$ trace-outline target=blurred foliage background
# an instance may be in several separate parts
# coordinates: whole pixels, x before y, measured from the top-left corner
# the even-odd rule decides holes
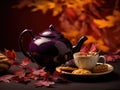
[[[117,50],[120,49],[120,34],[119,36],[120,30],[120,0],[15,0],[17,1],[12,1],[12,5],[11,4],[9,4],[12,9],[11,10],[13,11],[11,12],[7,10],[9,9],[5,9],[5,7],[1,2],[1,7],[5,10],[0,13],[2,15],[1,19],[4,23],[5,22],[4,26],[1,30],[1,35],[4,31],[5,34],[4,28],[6,28],[6,30],[14,26],[5,27],[5,25],[7,22],[2,17],[7,16],[8,21],[9,19],[12,20],[10,24],[9,22],[7,25],[11,25],[13,23],[15,28],[16,27],[20,29],[27,28],[29,27],[32,28],[33,23],[35,27],[41,27],[41,29],[43,29],[42,26],[48,25],[44,21],[44,20],[52,23],[55,25],[56,29],[63,33],[65,36],[65,37],[69,39],[73,45],[75,44],[82,35],[84,35],[88,37],[88,39],[85,43],[85,45],[89,45],[92,43],[96,43],[97,45],[97,49],[104,52],[112,52]],[[19,35],[17,35],[21,32],[19,29],[19,33],[16,29],[16,36],[15,40],[17,40],[17,39]],[[29,13],[28,12],[26,9],[26,7],[30,9],[31,13],[28,14],[30,15],[25,15]],[[36,14],[36,12],[40,12],[44,15],[38,14]],[[25,17],[26,21],[24,22],[21,21],[24,21],[22,17]],[[4,38],[4,41],[8,41],[4,37],[3,35],[2,38]],[[21,17],[17,15],[19,15],[20,14],[19,12],[22,12]],[[32,18],[33,16],[35,17],[35,14],[37,18]],[[42,21],[34,21],[40,19]],[[22,25],[24,23],[26,27],[20,25]],[[15,19],[12,18],[10,19],[11,16],[15,18]],[[44,25],[40,26],[43,22]],[[14,36],[13,35],[11,36],[10,34],[10,38]],[[19,26],[19,20],[21,22]],[[15,42],[16,44],[17,46],[18,42]],[[11,0],[9,0],[9,3],[11,2]],[[6,3],[6,7],[7,6],[8,3]],[[15,21],[18,22],[18,23],[13,22]],[[7,47],[3,45],[2,47]],[[36,30],[38,31],[36,33],[41,31]],[[17,14],[16,13],[12,13],[15,12],[17,12]],[[25,16],[29,16],[29,18],[27,17]],[[47,18],[43,18],[43,16],[45,17]],[[8,36],[7,32],[6,35]],[[24,42],[27,43],[27,42],[28,41]],[[12,45],[12,44],[13,43],[9,44]],[[3,12],[5,11],[6,13]],[[8,15],[5,14],[7,13]],[[38,22],[40,23],[35,23]],[[38,28],[33,28],[36,29]],[[13,32],[12,30],[11,33]]]
[[[96,43],[98,49],[105,52],[110,51],[114,51],[120,48],[120,34],[119,36],[120,30],[120,0],[20,0],[20,2],[12,7],[21,9],[26,6],[31,7],[32,7],[31,10],[33,12],[40,10],[41,10],[43,14],[45,14],[50,10],[52,10],[52,15],[55,16],[59,15],[59,23],[57,26],[58,30],[60,30],[65,36],[67,38],[70,40],[71,40],[72,44],[75,44],[80,37],[80,36],[85,35],[89,38],[88,39],[85,43],[87,45],[91,44],[92,43]]]

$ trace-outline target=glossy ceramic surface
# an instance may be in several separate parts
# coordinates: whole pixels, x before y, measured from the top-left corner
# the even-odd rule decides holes
[[[81,48],[81,47],[85,40],[87,40],[87,37],[84,36],[79,39],[78,43],[74,46],[72,46],[72,45],[68,39],[64,38],[63,34],[62,34],[56,30],[55,30],[53,25],[50,25],[49,28],[49,30],[47,30],[41,33],[37,36],[35,36],[32,30],[25,29],[20,35],[19,42],[19,43],[21,50],[25,56],[29,57],[31,60],[42,66],[46,66],[47,69],[55,68],[55,67],[64,63],[68,60],[69,60],[73,58],[73,54],[74,52],[78,52]],[[29,49],[28,53],[24,50],[23,41],[23,36],[24,38],[26,33],[29,33],[31,35],[32,39],[29,45]]]

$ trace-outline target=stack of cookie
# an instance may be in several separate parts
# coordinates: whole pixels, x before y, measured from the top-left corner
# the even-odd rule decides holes
[[[7,56],[3,55],[5,54],[0,53],[0,73],[3,72],[7,71],[10,67],[11,65],[10,61],[8,60]]]
[[[98,64],[91,69],[90,70],[86,69],[82,69],[68,66],[60,66],[59,69],[60,71],[58,72],[62,72],[61,71],[65,73],[68,73],[80,75],[88,75],[96,73],[102,73],[108,71],[108,65],[106,64]]]

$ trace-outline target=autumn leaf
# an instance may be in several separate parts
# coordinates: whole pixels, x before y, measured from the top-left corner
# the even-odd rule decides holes
[[[56,6],[53,10],[53,16],[57,16],[58,14],[62,12],[63,9],[62,9],[61,5],[56,5]]]
[[[31,73],[27,73],[29,74],[26,74],[26,76],[29,80],[30,79],[38,80],[39,77],[37,77]]]
[[[89,50],[86,46],[83,46],[80,51],[81,52],[87,53]]]
[[[114,17],[113,16],[109,16],[105,18],[107,18],[107,20],[103,19],[94,19],[94,21],[98,26],[99,28],[103,28],[108,27],[108,28],[113,26],[114,24]]]
[[[97,47],[96,49],[97,46],[98,45],[93,43],[91,46],[89,51],[92,52],[97,51]]]
[[[53,76],[54,77],[61,75],[63,74],[60,72],[54,71]]]
[[[117,23],[115,22],[120,22],[120,11],[114,10],[113,13],[113,15],[110,15],[106,16],[106,19],[94,19],[93,21],[97,24],[99,28],[104,28],[108,27],[108,28],[112,27]]]
[[[25,77],[25,73],[26,74],[24,70],[16,70],[14,73],[14,75],[20,78]]]
[[[109,62],[114,62],[118,60],[120,60],[120,50],[119,49],[114,52],[108,53],[104,55],[108,63]]]
[[[96,49],[100,50],[101,51],[105,52],[109,51],[110,48],[106,45],[105,44],[103,40],[95,38],[92,36],[88,36],[87,35],[88,39],[85,43],[85,45],[88,45],[92,43],[96,43],[97,44]]]
[[[28,6],[32,6],[36,7],[31,10],[34,11],[43,10],[41,11],[45,14],[48,10],[55,8],[55,6],[54,2],[44,0],[40,1],[42,0],[39,1],[31,4]],[[39,3],[38,4],[38,2],[39,2]]]
[[[115,61],[120,59],[120,55],[113,55],[115,54],[111,55],[107,54],[109,55],[105,55],[107,62],[115,62]]]
[[[28,67],[23,67],[30,72],[33,72],[37,70],[36,68],[31,66],[26,66]]]
[[[39,81],[34,84],[36,87],[47,86],[47,87],[56,83],[52,81],[47,81],[41,80]]]
[[[5,49],[5,53],[8,59],[10,60],[11,64],[14,64],[15,62],[15,60],[17,60],[16,54],[14,50],[10,51],[10,50]]]
[[[29,64],[30,62],[31,61],[27,58],[26,58],[24,59],[23,59],[20,65],[23,66],[25,66]]]
[[[36,70],[31,73],[37,76],[42,76],[46,75],[47,71],[46,73],[43,67],[42,69]]]
[[[96,52],[97,50],[96,46],[98,46],[94,43],[90,44],[92,45],[85,46],[85,45],[81,48],[80,52],[86,53],[91,52]]]
[[[10,81],[10,79],[11,81],[14,76],[15,75],[3,75],[5,76],[0,76],[0,81],[6,82],[9,83]]]
[[[10,83],[8,82],[13,81],[17,83],[27,83],[31,81],[32,79],[35,80],[41,80],[35,83],[36,88],[37,87],[42,86],[47,86],[47,87],[52,85],[56,83],[54,81],[58,80],[58,79],[62,81],[66,81],[62,78],[60,78],[60,77],[57,73],[55,74],[55,73],[53,74],[56,75],[57,76],[53,76],[52,76],[50,72],[46,72],[45,69],[45,67],[39,68],[39,69],[36,67],[30,66],[30,60],[28,58],[24,58],[22,62],[17,64],[18,65],[14,64],[12,65],[11,70],[12,70],[11,75],[7,74],[9,75],[0,76],[0,80],[1,82],[5,82]],[[6,52],[9,56],[10,57],[14,58],[15,54],[15,51],[14,53],[9,50],[6,49]]]
[[[60,76],[63,74],[60,72],[54,71],[53,76],[52,74],[52,79],[56,82],[68,82],[68,80]]]
[[[77,11],[84,11],[86,9],[84,7],[85,5],[93,2],[93,0],[65,0],[65,4],[67,8],[72,8]]]

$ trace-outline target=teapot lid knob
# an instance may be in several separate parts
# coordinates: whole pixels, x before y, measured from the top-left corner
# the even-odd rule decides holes
[[[47,30],[41,33],[40,36],[50,38],[63,38],[64,36],[59,32],[55,30],[53,25],[52,24],[49,26],[49,30]]]
[[[54,31],[54,26],[51,24],[49,27],[50,30],[53,31]]]

